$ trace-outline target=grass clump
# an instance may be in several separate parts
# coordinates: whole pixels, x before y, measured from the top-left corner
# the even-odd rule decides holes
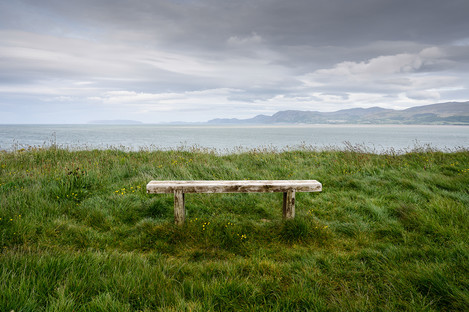
[[[127,152],[116,150],[73,151],[55,148],[43,148],[0,153],[0,311],[229,311],[238,310],[261,311],[315,310],[348,311],[381,310],[468,311],[469,305],[469,153],[463,150],[447,153],[431,150],[376,155],[359,149],[320,151],[256,151],[221,155],[208,151],[149,151]],[[152,179],[169,180],[315,179],[323,183],[323,193],[296,193],[296,219],[285,221],[281,218],[282,194],[186,194],[187,221],[183,227],[173,225],[173,195],[147,195],[145,185]]]

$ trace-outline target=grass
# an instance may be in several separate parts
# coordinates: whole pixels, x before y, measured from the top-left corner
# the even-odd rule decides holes
[[[469,311],[469,154],[467,150],[445,153],[428,149],[402,154],[371,154],[359,149],[320,151],[301,150],[293,151],[252,150],[247,152],[222,155],[209,151],[148,151],[126,152],[115,149],[82,151],[74,151],[50,147],[0,153],[0,311],[325,311],[397,311]],[[323,183],[323,193],[296,193],[296,219],[285,222],[281,218],[282,194],[186,194],[187,221],[183,228],[173,225],[173,195],[146,195],[144,186],[152,179],[170,180],[255,179],[316,179]]]

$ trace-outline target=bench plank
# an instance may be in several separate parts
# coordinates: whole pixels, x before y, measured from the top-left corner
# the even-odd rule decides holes
[[[295,192],[318,192],[322,191],[322,184],[315,180],[240,180],[236,181],[216,180],[210,181],[150,181],[147,185],[147,193],[151,194],[174,193],[174,207],[175,223],[179,225],[183,225],[185,221],[185,193],[239,193],[262,192],[283,192],[283,218],[288,219],[295,218]]]
[[[181,190],[185,193],[239,193],[262,192],[286,192],[291,190],[298,192],[318,192],[322,191],[322,184],[315,180],[239,180],[237,181],[215,180],[213,181],[150,181],[147,185],[147,193],[151,194],[166,193],[172,193],[176,190]]]

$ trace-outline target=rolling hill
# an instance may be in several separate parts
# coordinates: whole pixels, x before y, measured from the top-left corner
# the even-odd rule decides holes
[[[263,115],[258,115],[249,119],[214,119],[207,122],[213,124],[440,124],[469,125],[469,101],[465,102],[450,102],[414,107],[403,110],[384,109],[379,107],[346,109],[333,112],[306,111],[292,110],[280,111],[271,116]]]

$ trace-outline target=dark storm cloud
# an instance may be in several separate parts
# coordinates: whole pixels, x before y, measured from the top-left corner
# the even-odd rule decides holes
[[[74,1],[52,0],[26,0],[0,1],[0,110],[9,103],[20,104],[22,98],[28,97],[28,103],[49,111],[58,107],[99,107],[99,112],[121,118],[133,112],[149,119],[153,112],[162,120],[173,117],[170,112],[193,112],[186,117],[204,120],[223,114],[249,115],[255,112],[269,113],[288,108],[329,110],[364,105],[378,105],[397,108],[443,100],[458,100],[468,89],[469,49],[469,2],[465,0],[436,1],[432,0],[297,0],[291,1],[269,0],[242,0],[232,1],[210,0],[86,0]]]
[[[16,2],[19,10],[44,12],[42,22],[52,31],[54,26],[46,22],[51,19],[61,19],[62,27],[75,27],[79,25],[88,25],[83,27],[102,27],[109,30],[115,29],[137,31],[143,31],[151,39],[168,41],[174,44],[188,43],[203,46],[217,46],[233,35],[246,36],[255,31],[273,45],[309,45],[313,46],[334,45],[361,45],[375,41],[413,41],[425,44],[444,44],[467,36],[469,4],[466,0],[450,0],[446,1],[434,0],[417,1],[399,0],[298,0],[294,1],[272,0],[247,0],[234,1],[202,0],[198,1],[110,0],[93,1],[89,0],[73,1],[47,0],[43,1],[28,0]],[[23,19],[19,21],[12,15],[9,24],[29,24]],[[31,18],[32,23],[40,22],[40,18]],[[4,14],[4,19],[8,19],[8,14]]]

